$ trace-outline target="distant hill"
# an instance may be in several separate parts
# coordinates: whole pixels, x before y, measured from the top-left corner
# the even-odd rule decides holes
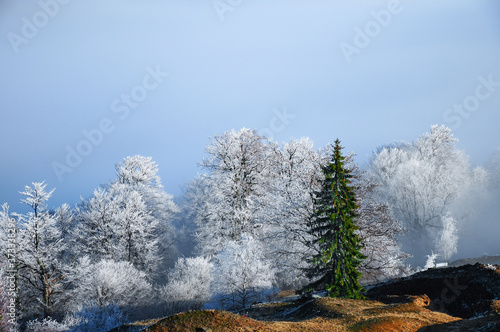
[[[469,264],[473,265],[477,263],[486,264],[491,264],[500,265],[500,255],[492,256],[485,255],[485,256],[474,258],[468,258],[456,260],[450,263],[449,264],[450,267],[459,266]]]

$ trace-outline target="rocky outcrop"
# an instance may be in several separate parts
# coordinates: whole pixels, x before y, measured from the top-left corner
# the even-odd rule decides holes
[[[496,266],[487,266],[479,264],[439,269],[431,269],[417,273],[409,277],[397,279],[375,286],[368,291],[367,296],[371,298],[383,301],[390,295],[427,295],[430,299],[429,309],[446,313],[456,317],[466,318],[479,317],[496,311],[500,297],[500,268]]]

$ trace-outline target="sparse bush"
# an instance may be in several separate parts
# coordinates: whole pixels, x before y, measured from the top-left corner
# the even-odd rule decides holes
[[[426,270],[430,268],[435,268],[435,261],[438,256],[438,255],[433,252],[432,251],[431,255],[427,255],[427,260],[423,270]]]
[[[187,310],[199,310],[211,297],[212,271],[213,267],[208,258],[199,257],[193,258],[179,258],[174,267],[168,274],[168,282],[160,291],[160,295],[162,300],[166,301],[171,311],[177,312]]]
[[[496,271],[497,267],[491,264],[488,264],[484,266],[486,268],[491,270]]]
[[[123,312],[116,304],[111,304],[106,306],[100,306],[96,305],[83,307],[80,310],[69,315],[64,320],[65,324],[71,327],[71,332],[92,332],[109,331],[109,330],[122,325],[126,323],[127,319],[126,315]]]
[[[35,332],[56,332],[69,331],[69,327],[66,324],[57,322],[57,321],[52,319],[49,317],[39,321],[38,319],[27,322],[26,331]]]
[[[75,309],[82,305],[88,305],[88,303],[96,303],[100,306],[106,306],[111,304],[115,304],[123,307],[128,306],[135,306],[145,304],[151,299],[152,287],[148,281],[146,273],[138,270],[129,262],[124,261],[120,262],[116,262],[111,260],[104,260],[92,265],[87,256],[80,260],[80,264],[75,268],[75,274],[72,278],[76,286],[72,293],[71,301],[72,305],[70,309]]]
[[[262,245],[251,236],[244,235],[240,241],[228,241],[226,248],[216,256],[219,261],[216,279],[216,286],[218,294],[217,299],[222,306],[229,309],[239,309],[244,308],[256,301],[263,301],[267,290],[271,289],[275,275],[270,262],[266,260],[262,257]]]

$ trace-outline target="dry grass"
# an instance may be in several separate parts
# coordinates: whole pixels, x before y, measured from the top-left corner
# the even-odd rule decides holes
[[[406,303],[399,303],[385,304],[381,302],[368,300],[354,300],[323,298],[304,303],[299,303],[276,305],[278,304],[263,305],[249,313],[249,316],[263,318],[268,310],[272,309],[272,316],[276,318],[283,316],[283,320],[264,321],[223,311],[208,310],[204,311],[194,311],[175,315],[161,320],[144,331],[150,332],[171,331],[194,331],[198,328],[215,331],[321,331],[416,331],[424,326],[452,322],[460,319],[442,313],[430,311],[423,306],[429,303],[428,297],[415,297],[408,298]],[[265,313],[259,315],[259,311]],[[293,313],[288,316],[287,313]]]
[[[326,298],[307,300],[297,300],[294,291],[286,291],[279,294],[280,302],[261,304],[256,305],[246,311],[244,315],[212,310],[186,312],[156,321],[145,321],[115,329],[114,332],[137,331],[142,327],[151,326],[142,331],[156,332],[163,331],[205,331],[319,331],[439,331],[500,331],[500,266],[496,266],[496,270],[480,264],[443,269],[432,269],[372,289],[371,297],[379,300],[353,300]],[[428,310],[428,306],[436,308],[435,301],[439,301],[444,289],[451,291],[455,284],[460,286],[460,292],[452,303],[447,303],[446,312],[463,318],[454,317],[442,312]]]

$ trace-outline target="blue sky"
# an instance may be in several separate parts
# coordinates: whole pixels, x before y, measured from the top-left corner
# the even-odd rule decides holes
[[[201,172],[196,163],[204,157],[204,148],[214,134],[243,127],[255,128],[281,141],[308,135],[319,148],[339,137],[348,151],[356,152],[362,165],[378,146],[398,140],[412,141],[435,124],[449,125],[460,140],[459,147],[467,152],[475,164],[483,164],[500,144],[500,19],[500,3],[495,0],[396,1],[250,0],[133,1],[129,0],[88,1],[52,0],[30,1],[0,0],[0,187],[0,202],[8,202],[14,211],[21,210],[18,191],[33,181],[45,181],[56,190],[49,206],[54,207],[67,201],[71,206],[114,177],[114,165],[128,155],[140,154],[152,157],[160,166],[160,175],[167,192],[180,196],[180,186]],[[56,173],[53,165],[70,167],[71,172]],[[68,153],[78,150],[83,153],[67,162]]]

